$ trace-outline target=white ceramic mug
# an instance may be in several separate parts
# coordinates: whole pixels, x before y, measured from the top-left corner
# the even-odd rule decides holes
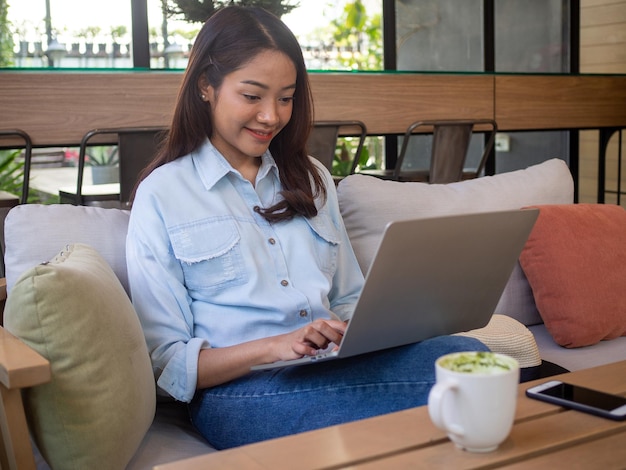
[[[487,452],[495,450],[508,436],[512,428],[516,408],[517,392],[520,374],[518,361],[508,356],[489,352],[463,352],[450,354],[440,357],[436,362],[436,383],[429,394],[428,407],[430,416],[435,425],[446,432],[449,438],[459,447],[471,452]]]

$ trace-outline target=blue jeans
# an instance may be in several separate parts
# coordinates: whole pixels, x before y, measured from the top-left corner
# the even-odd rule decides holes
[[[426,404],[429,392],[435,381],[434,361],[448,352],[488,350],[481,342],[470,338],[455,336],[442,336],[418,343],[339,360],[265,371],[255,371],[234,381],[197,392],[189,407],[192,422],[202,435],[217,449],[223,449],[383,414]]]

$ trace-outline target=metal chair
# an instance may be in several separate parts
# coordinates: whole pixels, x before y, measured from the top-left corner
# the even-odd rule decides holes
[[[30,175],[32,156],[32,149],[33,147],[32,140],[26,132],[20,129],[2,129],[0,132],[0,138],[17,137],[24,141],[24,156],[23,177],[22,188],[19,203],[24,204],[27,202],[29,193]]]
[[[93,129],[86,133],[81,140],[78,163],[78,174],[76,191],[72,192],[65,190],[59,191],[61,202],[77,205],[93,205],[99,203],[106,206],[126,208],[130,207],[130,200],[140,172],[155,156],[160,134],[165,131],[165,127],[132,127],[128,128],[117,128]],[[119,159],[119,189],[112,191],[107,186],[108,192],[97,187],[110,185],[103,185],[83,186],[86,155],[88,145],[103,145],[89,143],[95,136],[116,135]]]
[[[420,181],[435,184],[444,184],[478,177],[482,172],[494,145],[497,128],[496,121],[489,119],[480,119],[478,120],[457,120],[417,121],[411,124],[405,132],[399,156],[394,170],[382,170],[366,171],[362,173],[398,181]],[[414,134],[421,131],[431,131],[433,137],[429,170],[411,170],[403,169],[403,164],[407,154],[409,141]],[[472,170],[465,168],[468,150],[472,135],[478,132],[488,132],[488,137],[476,169]]]
[[[4,221],[8,213],[11,209],[19,204],[26,204],[28,199],[30,178],[30,171],[32,156],[32,140],[26,132],[20,129],[0,129],[0,139],[16,137],[24,141],[24,154],[23,177],[21,193],[20,197],[6,191],[0,191],[0,276],[4,276],[5,272],[4,267],[4,254],[5,250],[4,233]]]
[[[322,162],[330,172],[332,170],[338,138],[341,136],[355,136],[359,137],[357,148],[353,155],[349,174],[354,173],[359,162],[367,133],[367,128],[363,122],[356,120],[336,120],[332,121],[315,121],[307,143],[309,154]]]

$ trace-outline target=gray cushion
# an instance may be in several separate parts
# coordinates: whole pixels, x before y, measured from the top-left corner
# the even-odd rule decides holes
[[[350,239],[363,272],[367,271],[386,225],[389,221],[396,220],[515,209],[537,204],[565,204],[573,202],[574,188],[571,173],[563,160],[552,159],[522,170],[448,184],[436,184],[395,182],[362,175],[352,175],[341,181],[338,187],[339,204]],[[495,312],[508,315],[527,325],[540,321],[527,281],[518,265]]]
[[[544,324],[528,327],[534,336],[543,360],[557,364],[571,371],[579,370],[598,366],[611,362],[626,360],[626,337],[622,337],[607,341],[602,341],[593,345],[580,348],[565,348],[557,344],[545,326]]]

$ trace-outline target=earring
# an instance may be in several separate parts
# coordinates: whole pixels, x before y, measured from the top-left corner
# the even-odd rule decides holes
[[[206,101],[206,96],[205,94],[201,94],[201,99],[204,101]]]

